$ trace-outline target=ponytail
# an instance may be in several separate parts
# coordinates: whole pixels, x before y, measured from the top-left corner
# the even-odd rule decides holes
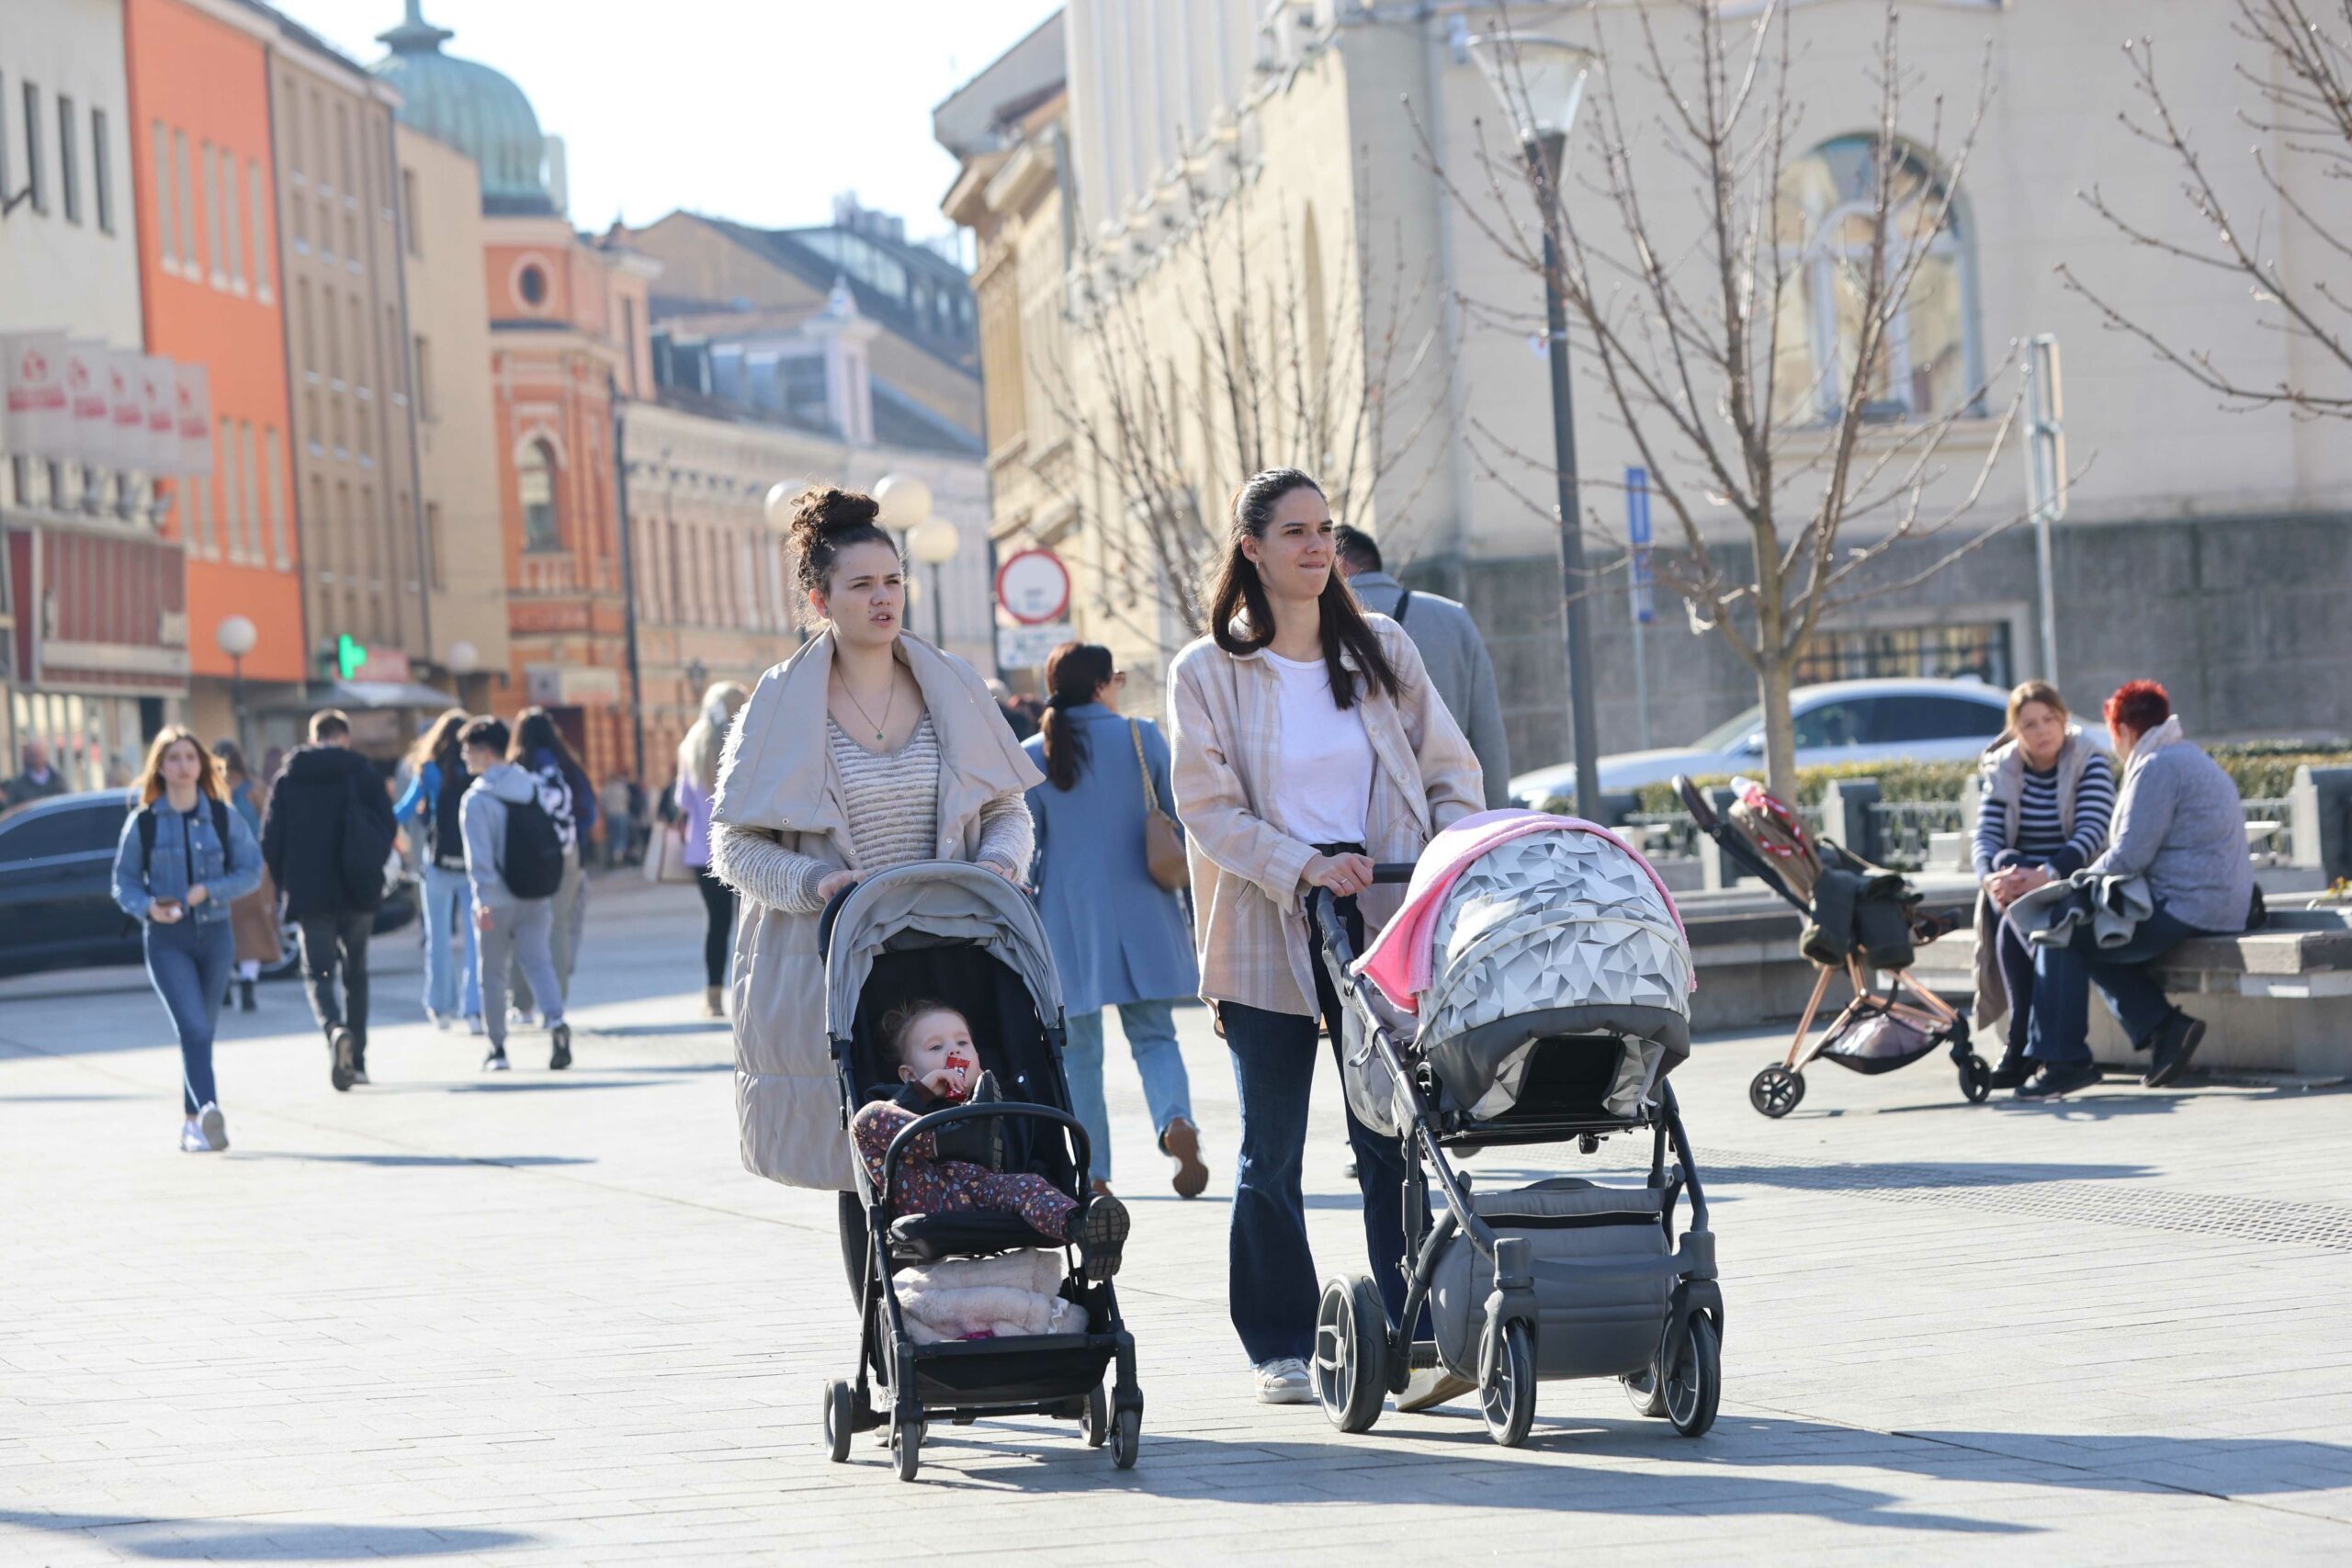
[[[1113,677],[1114,662],[1108,648],[1075,641],[1060,645],[1048,658],[1044,668],[1050,694],[1041,724],[1046,778],[1057,790],[1073,789],[1089,754],[1083,732],[1070,720],[1067,709],[1093,702],[1096,693]]]

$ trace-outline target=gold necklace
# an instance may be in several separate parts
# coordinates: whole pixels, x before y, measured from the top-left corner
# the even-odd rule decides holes
[[[883,741],[888,719],[894,707],[896,690],[895,669],[889,678],[884,715],[881,722],[877,724],[857,697],[845,674],[837,671],[844,694],[865,723],[875,725],[874,737],[877,742]]]

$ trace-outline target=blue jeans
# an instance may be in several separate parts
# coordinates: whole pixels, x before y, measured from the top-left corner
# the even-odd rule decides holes
[[[171,1016],[183,1058],[184,1114],[193,1118],[205,1104],[217,1104],[218,1098],[212,1067],[212,1051],[218,1020],[234,962],[234,937],[228,919],[197,924],[185,918],[180,922],[165,925],[144,923],[144,961],[151,980]]]
[[[481,1011],[477,942],[469,879],[465,870],[445,868],[427,863],[424,874],[424,921],[425,939],[425,973],[424,1004],[428,1011],[441,1018],[479,1017]],[[463,946],[462,968],[453,954],[453,940],[461,931]]]
[[[2095,981],[2136,1050],[2145,1048],[2174,1010],[2154,974],[2154,963],[2184,939],[2206,933],[2174,918],[2159,904],[2126,943],[2113,948],[2097,948],[2087,927],[2078,927],[2068,944],[2036,946],[2028,1055],[2045,1064],[2089,1061],[2087,991]]]
[[[1156,1134],[1164,1134],[1172,1119],[1193,1122],[1188,1077],[1173,1025],[1171,1001],[1149,1000],[1118,1005],[1121,1022],[1140,1077]],[[1103,1009],[1066,1018],[1065,1069],[1069,1081],[1074,1112],[1087,1131],[1091,1151],[1091,1176],[1108,1182],[1112,1174],[1112,1141],[1103,1086],[1104,1038]]]

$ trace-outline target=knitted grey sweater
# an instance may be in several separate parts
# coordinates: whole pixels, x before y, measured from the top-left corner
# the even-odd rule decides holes
[[[826,736],[842,784],[854,870],[868,874],[935,856],[941,754],[933,720],[927,712],[906,744],[892,753],[876,753],[860,745],[829,718]],[[823,908],[816,886],[837,868],[822,861],[786,849],[771,830],[723,823],[713,828],[712,871],[741,894],[787,913],[811,914]],[[979,857],[1017,872],[1029,864],[1034,849],[1034,826],[1022,792],[1010,790],[981,807]]]

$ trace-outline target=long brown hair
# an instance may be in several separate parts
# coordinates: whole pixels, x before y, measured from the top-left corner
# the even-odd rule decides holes
[[[1113,678],[1115,664],[1111,651],[1102,646],[1073,641],[1057,647],[1046,660],[1045,671],[1050,694],[1041,724],[1046,778],[1063,792],[1074,788],[1089,751],[1085,735],[1069,719],[1066,709],[1092,702],[1097,692]]]
[[[409,755],[409,761],[419,768],[428,761],[446,768],[460,750],[459,735],[472,716],[464,709],[454,706],[444,711],[412,747]]]
[[[173,725],[161,729],[151,745],[141,772],[131,785],[133,796],[141,807],[152,806],[165,791],[162,767],[167,750],[182,740],[189,744],[202,761],[197,779],[200,795],[225,803],[228,795],[221,780],[222,769],[220,760],[208,751],[194,731],[183,726]]]
[[[2069,721],[2071,717],[2069,707],[2054,684],[2039,677],[2020,682],[2013,688],[2007,700],[2005,728],[1987,747],[1987,753],[1994,751],[2020,737],[2019,722],[2023,708],[2030,703],[2040,703],[2052,708],[2062,721]]]
[[[553,753],[568,782],[571,775],[585,772],[570,748],[551,715],[542,706],[527,706],[518,714],[507,752],[507,760],[528,766],[532,752],[543,750]]]
[[[1236,655],[1263,650],[1272,641],[1274,624],[1270,601],[1257,569],[1243,551],[1245,540],[1264,538],[1276,502],[1300,488],[1325,494],[1313,478],[1294,467],[1262,471],[1238,488],[1232,501],[1227,547],[1212,587],[1210,615],[1212,637],[1222,650]],[[1351,654],[1374,684],[1395,701],[1401,694],[1401,682],[1336,563],[1318,601],[1322,650],[1333,701],[1342,710],[1352,706],[1357,695],[1354,676],[1342,662],[1343,653]],[[1247,634],[1234,629],[1246,609]]]

